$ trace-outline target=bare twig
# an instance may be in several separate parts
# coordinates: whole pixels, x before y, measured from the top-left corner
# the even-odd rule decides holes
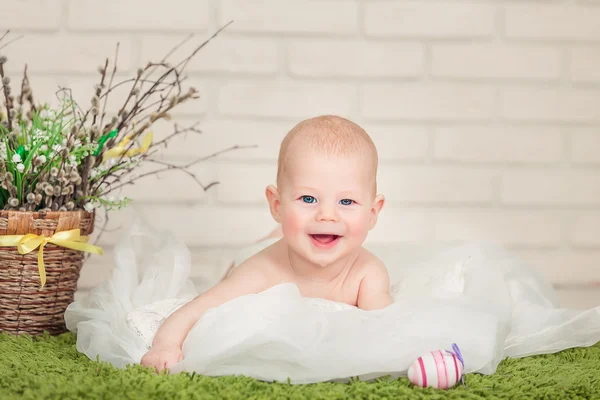
[[[0,51],[1,50],[10,44],[24,37],[25,36],[21,35],[9,41],[0,47]],[[7,36],[10,31],[11,30],[7,30],[4,34],[0,39],[0,42]]]
[[[27,64],[25,64],[24,71],[24,76],[22,80],[21,91],[21,93],[19,97],[19,104],[22,105],[23,105],[23,101],[24,93],[25,86],[27,82],[26,77],[27,79]]]
[[[89,171],[91,167],[92,160],[90,156],[86,157],[82,174],[82,183],[81,192],[84,197],[87,193],[88,185],[88,179]],[[105,62],[104,68],[102,69],[101,80],[98,88],[96,92],[96,96],[98,97],[102,89],[106,75],[106,71],[108,67],[108,57]],[[84,116],[81,125],[79,129],[83,129],[83,124],[84,124],[88,114],[93,107],[97,107],[97,105],[93,105],[88,110]],[[96,139],[96,134],[92,128],[90,135],[90,143],[93,143]],[[92,126],[94,126],[96,119],[97,114],[93,116]]]
[[[9,34],[10,30],[11,29],[7,30],[6,30],[4,34],[3,34],[1,38],[0,36],[0,41],[1,43],[3,39]]]
[[[219,182],[202,183],[191,168],[195,165],[225,152],[253,146],[234,146],[180,165],[161,159],[158,154],[176,136],[187,133],[203,134],[196,123],[186,127],[174,124],[174,130],[165,137],[150,144],[144,152],[129,152],[140,144],[140,138],[159,120],[170,120],[172,111],[184,103],[199,97],[199,92],[193,87],[183,89],[183,85],[187,80],[185,70],[194,56],[232,22],[219,29],[211,36],[195,47],[182,59],[173,64],[167,61],[176,51],[191,39],[193,35],[187,37],[171,49],[160,62],[148,62],[144,67],[137,70],[135,77],[116,82],[120,44],[116,46],[113,66],[107,57],[100,71],[100,83],[96,87],[88,109],[73,101],[73,94],[69,88],[60,87],[56,95],[64,106],[56,118],[52,116],[39,119],[25,68],[20,96],[14,98],[4,84],[0,86],[6,99],[11,128],[17,123],[21,127],[34,126],[36,131],[47,126],[53,131],[50,136],[36,135],[36,143],[23,132],[15,128],[15,138],[30,145],[25,151],[37,150],[33,158],[26,157],[28,171],[20,177],[18,189],[22,191],[18,206],[0,205],[8,209],[81,209],[89,201],[94,203],[98,201],[109,209],[117,204],[103,197],[128,185],[133,185],[139,179],[170,170],[182,171],[200,185],[205,191]],[[125,99],[116,109],[116,115],[112,116],[108,113],[109,96],[114,99],[115,90],[125,84],[131,85]],[[126,138],[128,142],[111,162],[104,163],[106,152]],[[151,163],[159,166],[154,170],[138,175],[137,170],[142,163]],[[16,185],[7,185],[11,196],[15,197]],[[38,155],[41,143],[47,144],[43,150],[44,158]],[[63,146],[61,150],[51,148],[57,144]],[[67,161],[74,156],[77,164]],[[10,150],[14,153],[16,149],[12,143]],[[115,128],[116,134],[108,135]],[[101,231],[105,232],[106,224]]]
[[[214,182],[205,187],[195,176],[196,175],[186,170],[190,167],[199,163],[210,159],[227,152],[239,149],[248,148],[255,148],[255,145],[245,146],[236,145],[197,159],[182,166],[180,166],[163,161],[154,159],[148,159],[144,160],[147,161],[159,164],[165,165],[165,167],[157,170],[151,171],[138,175],[133,179],[122,183],[116,187],[112,187],[107,191],[102,194],[107,194],[125,186],[132,184],[143,177],[154,175],[158,173],[173,170],[180,170],[193,177],[196,181],[203,189],[205,191],[218,182]],[[117,181],[111,183],[116,183]]]
[[[3,90],[4,96],[5,94],[5,99],[7,111],[8,131],[11,132],[12,130],[12,119],[10,111],[11,107],[11,103],[8,92],[7,92],[6,88]],[[4,83],[5,74],[4,71],[4,67],[3,63],[0,63],[0,77],[2,80],[2,85],[4,87],[9,86]]]
[[[159,147],[163,144],[167,145],[168,141],[172,139],[174,137],[183,133],[191,132],[199,134],[203,134],[201,133],[203,132],[195,127],[200,123],[198,121],[191,126],[187,128],[183,129],[179,129],[177,124],[175,124],[175,131],[163,139],[152,144],[153,145],[149,148]]]
[[[114,79],[117,69],[118,58],[120,43],[118,42],[116,46],[115,53],[115,59],[113,63],[113,68],[109,81],[108,87],[110,88]],[[102,126],[103,120],[105,115],[108,98],[108,93],[104,98],[104,102],[102,112],[101,110],[100,126]]]
[[[225,25],[217,30],[211,37],[206,40],[200,45],[187,57],[179,63],[174,67],[172,67],[159,78],[158,81],[161,81],[167,76],[174,71],[183,64],[182,71],[189,61],[203,48],[213,39],[224,29],[234,21],[231,21]],[[132,114],[136,108],[146,100],[150,93],[152,93],[156,85],[156,82],[142,97],[136,104],[128,116]]]

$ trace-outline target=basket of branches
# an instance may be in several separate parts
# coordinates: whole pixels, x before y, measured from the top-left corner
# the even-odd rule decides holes
[[[175,170],[187,174],[205,190],[217,182],[204,184],[188,169],[193,165],[237,146],[208,155],[183,165],[172,164],[159,158],[161,152],[176,135],[200,133],[196,125],[181,127],[173,122],[173,132],[159,140],[154,137],[152,128],[158,120],[171,120],[172,110],[199,97],[197,89],[185,85],[185,68],[188,63],[223,27],[179,62],[169,63],[168,56],[183,43],[178,44],[160,61],[147,63],[128,79],[117,81],[118,42],[113,61],[108,57],[98,69],[98,80],[88,104],[77,104],[69,88],[57,87],[57,107],[38,101],[30,84],[26,64],[18,82],[5,73],[6,57],[2,55],[2,49],[14,41],[7,32],[0,36],[0,242],[0,331],[21,334],[39,335],[46,331],[53,335],[65,332],[64,311],[73,300],[81,268],[87,256],[104,254],[102,248],[88,241],[94,229],[96,217],[102,209],[105,229],[109,211],[125,207],[132,198],[114,196],[119,190],[145,177],[162,171]],[[111,100],[111,92],[127,84],[129,93],[123,102],[116,105]],[[153,170],[138,174],[141,165],[156,166]]]

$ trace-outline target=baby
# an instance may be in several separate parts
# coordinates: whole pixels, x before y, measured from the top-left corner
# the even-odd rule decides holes
[[[321,298],[344,303],[366,310],[385,308],[393,302],[389,289],[390,284],[387,270],[381,261],[361,246],[369,232],[375,225],[385,197],[377,194],[376,178],[378,161],[376,148],[367,133],[358,125],[344,118],[327,115],[302,121],[287,134],[280,146],[276,186],[270,185],[266,188],[266,196],[272,216],[280,224],[283,238],[251,257],[232,270],[226,278],[176,311],[164,321],[153,340],[152,347],[141,360],[142,365],[155,367],[159,371],[182,360],[182,345],[188,333],[206,311],[239,296],[258,293],[281,283],[295,283],[303,297]]]

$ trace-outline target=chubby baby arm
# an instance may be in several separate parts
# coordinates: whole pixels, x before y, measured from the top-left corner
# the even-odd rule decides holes
[[[383,263],[378,259],[374,259],[365,267],[365,274],[361,281],[359,288],[358,301],[358,308],[366,310],[372,310],[381,309],[386,307],[393,303],[393,299],[390,293],[390,283],[388,271]]]
[[[191,329],[206,311],[211,308],[216,307],[234,298],[249,294],[258,293],[268,288],[268,274],[254,261],[248,260],[237,268],[225,279],[207,291],[201,294],[177,310],[166,319],[157,332],[153,340],[152,347],[141,359],[140,364],[146,366],[156,368],[158,372],[175,364],[183,359],[182,349],[183,343]]]

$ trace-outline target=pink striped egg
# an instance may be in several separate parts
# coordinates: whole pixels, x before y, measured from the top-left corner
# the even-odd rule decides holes
[[[408,369],[408,379],[415,385],[421,387],[431,387],[441,389],[447,389],[457,384],[460,380],[463,374],[463,365],[456,355],[446,351],[436,350],[424,355],[416,360]]]

